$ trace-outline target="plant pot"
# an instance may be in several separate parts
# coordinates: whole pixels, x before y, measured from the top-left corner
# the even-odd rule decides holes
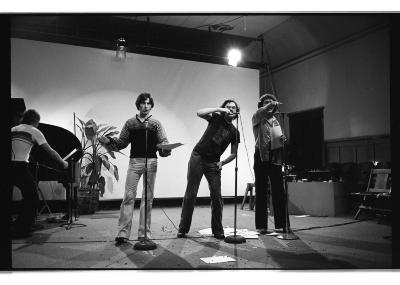
[[[90,188],[86,187],[84,188],[80,188],[78,192],[78,211],[80,215],[85,214],[93,214],[98,210],[99,204],[99,189],[97,188]]]

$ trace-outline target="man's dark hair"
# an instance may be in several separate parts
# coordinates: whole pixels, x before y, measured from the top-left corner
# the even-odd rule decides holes
[[[139,111],[140,104],[144,102],[148,99],[149,99],[149,103],[150,103],[153,109],[154,105],[154,101],[153,98],[152,98],[150,93],[141,93],[138,97],[135,103],[136,106]]]
[[[23,113],[21,123],[26,124],[31,124],[29,125],[35,124],[40,122],[40,116],[38,112],[36,110],[32,109],[28,109]]]
[[[258,108],[261,108],[263,105],[263,101],[268,100],[277,101],[276,97],[272,94],[265,93],[267,94],[263,94],[260,98],[258,104]]]
[[[225,108],[225,106],[229,103],[233,102],[236,105],[237,113],[241,112],[240,111],[240,107],[236,101],[232,99],[228,99],[224,101],[220,107],[221,108]]]

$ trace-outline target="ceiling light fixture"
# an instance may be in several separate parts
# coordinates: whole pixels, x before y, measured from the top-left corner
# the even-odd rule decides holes
[[[126,55],[127,47],[125,39],[122,37],[117,40],[116,55],[116,59],[120,61],[124,61],[126,59]]]
[[[238,62],[241,60],[241,51],[237,49],[230,49],[228,53],[228,64],[236,67]]]
[[[218,24],[210,25],[211,28],[216,31],[222,32],[234,29],[234,27],[230,25],[228,25],[224,23],[220,23]]]

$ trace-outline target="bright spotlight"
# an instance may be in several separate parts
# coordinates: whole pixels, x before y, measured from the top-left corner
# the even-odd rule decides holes
[[[237,64],[241,59],[241,54],[240,50],[236,49],[231,49],[228,53],[228,64],[233,66],[237,66]]]

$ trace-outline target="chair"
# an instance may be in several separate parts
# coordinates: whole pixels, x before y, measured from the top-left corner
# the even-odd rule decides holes
[[[357,187],[356,191],[352,191],[355,192],[362,192],[366,190],[368,185],[369,179],[371,173],[371,169],[375,168],[372,162],[360,162],[362,163],[358,163],[358,172]],[[378,167],[381,168],[383,167]]]
[[[353,195],[362,196],[362,201],[353,219],[358,219],[361,211],[366,210],[374,211],[376,212],[391,213],[390,207],[383,207],[382,202],[386,201],[390,201],[391,197],[391,169],[371,169],[366,191],[365,192],[351,193]]]
[[[254,204],[253,193],[254,183],[247,183],[247,185],[244,196],[242,202],[241,207],[242,211],[246,202],[246,200],[249,194],[249,209],[252,210],[254,209]]]

